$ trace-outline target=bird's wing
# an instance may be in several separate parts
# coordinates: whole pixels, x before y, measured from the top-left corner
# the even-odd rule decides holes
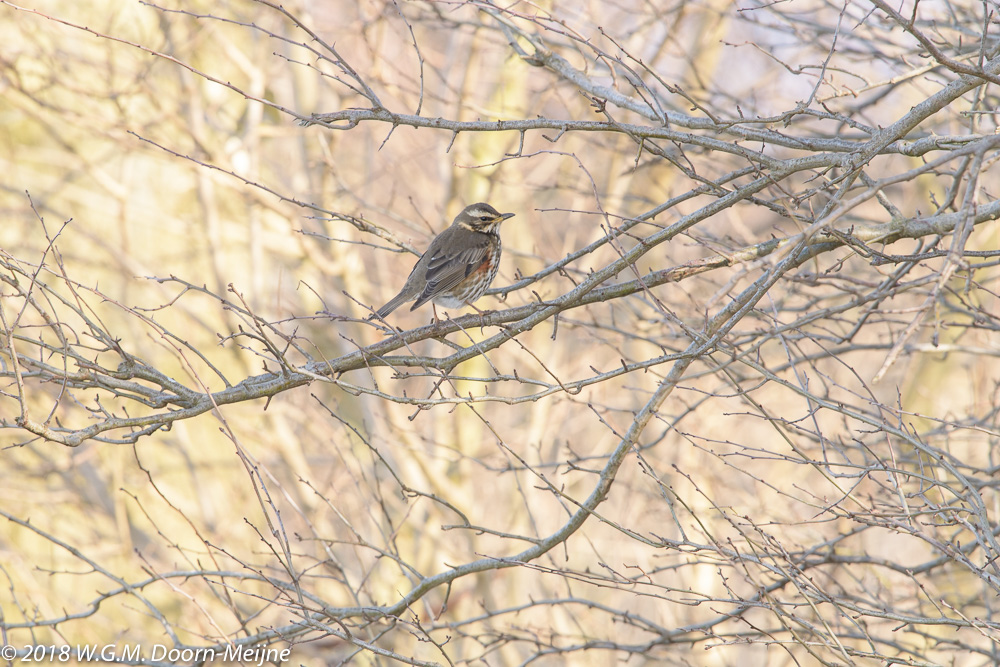
[[[449,253],[444,249],[437,250],[431,257],[425,275],[427,285],[412,307],[415,308],[445,292],[451,289],[468,276],[487,259],[489,239],[484,238],[483,242],[456,252]]]

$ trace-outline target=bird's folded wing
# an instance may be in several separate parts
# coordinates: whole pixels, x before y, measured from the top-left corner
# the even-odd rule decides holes
[[[426,272],[427,285],[412,307],[414,308],[453,288],[482,264],[487,258],[488,244],[467,248],[455,254],[438,253],[432,256]]]

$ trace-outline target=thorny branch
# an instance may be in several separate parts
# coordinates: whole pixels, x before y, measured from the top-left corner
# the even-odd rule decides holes
[[[152,493],[129,498],[155,536],[136,536],[143,575],[121,575],[89,550],[14,511],[0,511],[13,529],[58,549],[101,581],[100,593],[60,608],[23,602],[25,585],[0,562],[15,602],[0,609],[3,633],[37,633],[97,619],[118,599],[140,609],[178,651],[330,642],[320,649],[348,660],[359,653],[411,664],[522,663],[592,651],[685,661],[691,647],[778,646],[798,662],[940,664],[958,655],[996,662],[1000,635],[996,460],[1000,415],[990,374],[958,384],[979,391],[961,410],[942,378],[887,392],[886,383],[919,376],[921,360],[959,358],[993,370],[999,321],[996,290],[997,148],[994,86],[1000,81],[995,9],[947,4],[946,12],[915,4],[910,15],[883,2],[797,8],[763,2],[730,9],[605,8],[603,17],[571,16],[515,3],[384,3],[377,17],[360,11],[356,34],[292,6],[257,0],[261,13],[208,14],[142,3],[164,20],[236,31],[277,44],[276,60],[336,88],[328,111],[310,113],[191,56],[1,0],[1,10],[134,50],[265,108],[321,146],[330,172],[351,152],[336,143],[377,126],[387,152],[403,127],[430,133],[502,184],[506,168],[570,164],[579,181],[545,172],[572,207],[525,179],[524,217],[563,224],[529,230],[537,249],[511,243],[519,272],[492,287],[506,307],[403,330],[369,322],[373,297],[348,283],[319,316],[271,317],[231,284],[228,293],[175,275],[145,279],[169,295],[161,305],[134,305],[84,277],[64,253],[76,222],[54,235],[31,205],[44,250],[0,249],[0,424],[14,454],[96,443],[129,445]],[[189,147],[127,127],[150,150],[297,210],[321,214],[329,227],[304,230],[313,254],[360,243],[366,258],[386,250],[415,252],[413,216],[372,195],[301,196],[283,182],[211,157],[197,131]],[[251,550],[221,540],[174,495],[148,446],[212,413],[252,493],[247,509],[235,509],[254,538]],[[318,441],[318,452],[336,448],[337,491],[315,485],[317,455],[289,455],[286,476],[243,440],[228,408],[263,398],[289,407],[307,384],[320,408],[268,444]],[[760,77],[761,98],[691,55],[720,45],[764,54],[780,73]],[[170,318],[182,309],[226,315],[218,344],[242,363],[230,363]],[[710,25],[741,24],[752,43],[699,42],[686,10]],[[468,67],[489,47],[505,66],[452,80],[449,58],[466,46]],[[420,552],[445,532],[468,540],[444,556]],[[482,573],[516,582],[510,598],[477,583]],[[544,91],[522,107],[495,102],[514,91]],[[442,414],[455,425],[456,444],[426,424]],[[38,94],[14,68],[6,79],[27,100]],[[163,600],[198,611],[197,634]],[[187,565],[165,567],[148,544],[159,544]],[[407,406],[414,431],[385,417],[395,406]],[[207,483],[182,493],[212,508]],[[770,92],[801,83],[806,103]],[[803,52],[763,42],[772,33],[788,36]],[[477,154],[457,138],[499,140]],[[505,85],[494,96],[477,93],[493,74]],[[599,221],[586,237],[578,220]],[[470,468],[483,475],[464,487]],[[356,412],[336,404],[357,399]]]

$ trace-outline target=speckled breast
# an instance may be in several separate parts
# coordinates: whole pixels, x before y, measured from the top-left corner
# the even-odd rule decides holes
[[[497,275],[499,268],[499,262],[502,250],[502,243],[498,234],[493,233],[489,252],[486,260],[446,294],[442,294],[433,299],[434,303],[443,307],[456,308],[470,304],[480,298],[489,287]]]

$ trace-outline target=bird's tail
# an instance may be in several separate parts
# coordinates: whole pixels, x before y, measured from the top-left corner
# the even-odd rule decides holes
[[[400,306],[411,298],[413,296],[407,294],[405,289],[376,311],[375,315],[369,317],[368,319],[375,319],[373,318],[383,319]]]

